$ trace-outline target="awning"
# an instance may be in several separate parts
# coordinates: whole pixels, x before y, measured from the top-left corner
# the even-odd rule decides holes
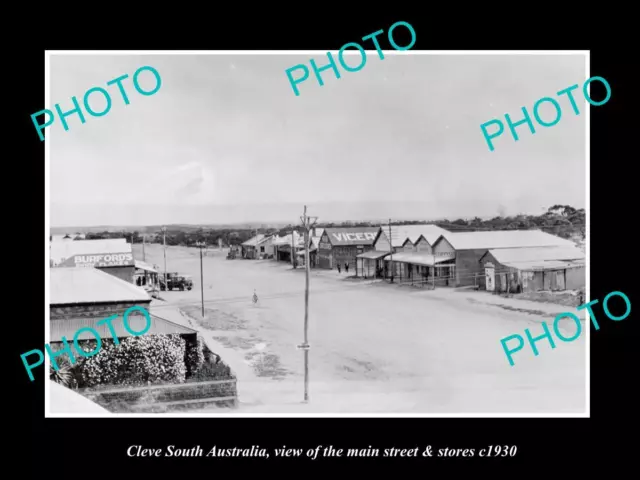
[[[145,262],[139,260],[135,260],[135,268],[147,271],[154,273],[159,273],[153,267],[153,266]]]
[[[301,250],[296,253],[296,255],[303,256],[305,255],[305,250]],[[317,250],[315,249],[317,248],[313,247],[309,250],[309,254]]]
[[[548,261],[533,261],[511,262],[502,262],[504,266],[523,271],[534,271],[557,270],[576,268],[585,268],[585,261],[568,261],[550,260]]]
[[[415,265],[428,266],[434,266],[440,263],[455,260],[455,255],[436,255],[418,252],[412,252],[410,253],[394,253],[391,259],[394,262],[406,263]],[[389,261],[390,259],[386,257],[385,261]]]
[[[372,250],[363,253],[356,256],[356,258],[368,259],[375,260],[380,259],[391,253],[387,251],[373,250]]]

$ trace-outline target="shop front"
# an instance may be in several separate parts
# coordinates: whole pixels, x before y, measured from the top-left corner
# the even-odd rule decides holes
[[[124,244],[121,252],[107,253],[83,254],[72,255],[56,266],[59,268],[72,267],[97,268],[103,271],[128,282],[133,284],[135,269],[135,262],[130,244]]]
[[[323,233],[318,243],[318,267],[328,269],[337,268],[338,264],[342,268],[347,265],[355,271],[356,267],[356,258],[357,256],[373,249],[373,246],[381,231],[380,227],[349,227],[345,228],[326,228]]]
[[[153,297],[157,297],[160,289],[159,284],[158,271],[151,265],[142,261],[136,260],[135,263],[134,284],[142,288]]]

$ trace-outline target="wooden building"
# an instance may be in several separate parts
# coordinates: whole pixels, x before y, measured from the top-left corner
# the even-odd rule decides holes
[[[534,247],[571,247],[575,246],[573,242],[538,230],[505,230],[501,231],[468,232],[460,233],[449,233],[444,236],[440,236],[433,245],[433,254],[440,257],[453,255],[455,261],[450,263],[441,273],[450,279],[449,286],[468,286],[477,285],[481,288],[485,288],[485,276],[484,267],[480,260],[489,250],[508,249]]]
[[[339,263],[342,269],[346,262],[355,274],[357,256],[367,251],[373,250],[373,245],[380,235],[381,227],[345,227],[343,228],[325,228],[318,244],[318,264],[319,268],[334,269]]]
[[[539,247],[532,248],[496,249],[488,251],[480,260],[484,267],[485,273],[485,283],[487,291],[516,293],[542,290],[553,291],[576,290],[584,287],[586,282],[585,267],[585,254],[577,247]]]
[[[123,238],[118,239],[79,240],[60,242],[52,242],[50,248],[50,266],[72,268],[76,267],[95,268],[102,270],[114,276],[130,283],[134,283],[135,265],[131,244]]]
[[[144,289],[147,293],[153,297],[158,297],[160,289],[158,272],[155,267],[143,261],[135,260],[134,284]]]
[[[258,259],[258,244],[265,238],[265,234],[259,234],[251,238],[241,244],[241,258],[246,259]]]
[[[390,253],[413,253],[418,252],[428,254],[432,254],[432,246],[441,235],[448,234],[448,231],[432,224],[409,225],[391,226],[391,244],[389,240],[389,227],[382,226],[380,235],[374,245],[374,250]],[[389,261],[390,256],[385,255],[374,258],[363,258],[363,270],[367,272],[372,269],[378,273],[382,267],[382,278],[390,279],[392,271],[394,278],[406,278],[409,267],[413,272],[422,270],[429,265],[423,265],[428,257],[414,257],[418,263],[410,267],[406,263],[398,261]],[[431,267],[436,267],[432,262]]]
[[[276,235],[272,240],[272,246],[274,253],[274,259],[277,261],[282,261],[292,263],[293,259],[296,258],[296,253],[304,248],[304,238],[296,230],[294,232],[281,237]],[[293,250],[293,256],[291,255]]]
[[[324,228],[313,228],[310,230],[309,243],[308,247],[310,263],[311,268],[315,268],[318,267],[319,258],[318,255],[318,250],[321,237],[324,232]],[[298,264],[304,267],[305,263],[305,254],[306,250],[303,248],[297,252]],[[304,241],[304,235],[302,240]]]
[[[185,326],[154,316],[150,311],[151,297],[141,288],[94,268],[51,268],[50,273],[50,337],[49,342],[53,344],[62,342],[63,336],[71,343],[77,331],[84,327],[89,327],[97,331],[102,338],[112,338],[109,326],[106,322],[98,324],[98,322],[114,315],[119,317],[111,322],[117,338],[124,338],[132,335],[124,326],[123,313],[132,306],[139,306],[150,312],[151,325],[145,335],[172,334],[179,334],[192,343],[196,340],[197,331]],[[128,323],[133,331],[144,331],[147,321],[142,312],[135,310],[128,317]],[[88,331],[84,331],[78,338],[82,340],[93,340],[96,338]]]

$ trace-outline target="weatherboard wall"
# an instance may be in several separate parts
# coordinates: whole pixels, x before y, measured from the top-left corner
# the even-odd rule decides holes
[[[325,229],[320,239],[318,247],[317,259],[318,267],[328,269],[336,268],[338,264],[343,268],[347,264],[355,273],[356,260],[356,256],[367,251],[373,250],[375,242],[379,237],[380,227],[354,227],[352,228],[339,228],[333,229],[329,228]]]

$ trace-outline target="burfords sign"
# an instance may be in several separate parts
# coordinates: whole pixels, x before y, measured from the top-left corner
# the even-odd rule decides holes
[[[132,253],[115,253],[111,254],[78,255],[76,255],[62,262],[59,266],[64,267],[99,267],[126,266],[131,266],[135,265]]]

